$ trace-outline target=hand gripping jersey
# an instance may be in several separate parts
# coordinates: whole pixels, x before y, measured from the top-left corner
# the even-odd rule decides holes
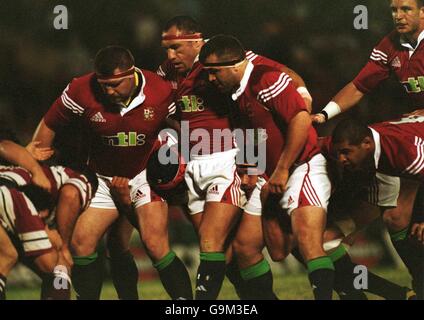
[[[224,95],[209,82],[207,72],[197,60],[186,77],[179,75],[176,71],[170,60],[166,60],[157,70],[157,74],[161,76],[166,80],[171,82],[176,94],[175,99],[178,108],[179,120],[189,122],[189,135],[196,129],[201,129],[206,130],[212,139],[208,141],[201,142],[201,138],[190,141],[190,150],[194,145],[203,146],[211,152],[208,153],[221,152],[226,151],[233,148],[231,130],[223,131],[223,138],[219,141],[214,141],[213,129],[217,129],[222,130],[234,128],[235,123],[231,121],[234,107],[226,95]],[[255,65],[264,64],[280,68],[284,66],[279,63],[248,51],[245,57]],[[202,151],[206,150],[203,147]]]
[[[398,80],[406,91],[414,108],[424,108],[424,42],[420,40],[424,39],[424,32],[420,35],[416,48],[413,48],[408,44],[402,41],[398,33],[395,30],[382,40],[372,51],[369,61],[353,81],[354,85],[363,93],[368,93],[371,91],[392,74],[395,74]]]
[[[415,179],[424,181],[424,117],[409,117],[398,120],[370,125],[375,143],[375,152],[374,157],[377,171],[389,175]]]
[[[239,88],[232,98],[237,101],[241,112],[247,116],[252,128],[261,128],[266,130],[266,160],[266,173],[269,177],[273,172],[277,164],[285,145],[287,127],[292,118],[302,111],[307,111],[303,100],[291,83],[290,77],[276,68],[265,65],[255,66],[249,62]],[[319,149],[317,145],[317,135],[314,127],[309,128],[307,141],[296,162],[300,164],[308,161],[315,155],[319,153]]]
[[[44,121],[49,128],[56,131],[76,118],[88,129],[88,135],[85,142],[89,145],[89,165],[96,173],[106,176],[119,176],[132,178],[145,169],[150,153],[167,116],[175,111],[175,106],[172,101],[172,91],[170,85],[154,73],[137,69],[141,84],[138,94],[133,100],[128,107],[124,108],[109,104],[105,99],[94,72],[73,80],[54,103],[44,117]]]

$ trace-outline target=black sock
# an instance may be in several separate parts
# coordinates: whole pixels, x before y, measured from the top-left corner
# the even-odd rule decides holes
[[[233,258],[229,264],[227,264],[226,269],[226,276],[231,283],[233,285],[237,295],[238,295],[239,299],[243,300],[247,299],[244,294],[244,281],[241,276],[240,274],[240,270],[237,263],[235,258],[233,256]]]
[[[323,256],[308,261],[307,266],[309,275],[309,279],[312,287],[315,300],[331,300],[334,283],[334,279],[335,275],[334,266],[329,256]]]
[[[6,300],[6,285],[7,279],[4,275],[0,274],[0,300]]]
[[[54,274],[49,274],[42,276],[41,293],[41,300],[71,300],[71,288],[70,279],[67,273],[63,274],[59,272]]]
[[[417,298],[420,300],[424,299],[424,246],[420,243],[413,239],[408,239],[407,234],[408,230],[406,229],[396,233],[390,233],[391,240],[397,252],[406,266],[409,272],[412,277],[412,286],[417,295]]]
[[[244,299],[255,300],[278,300],[278,298],[275,294],[273,290],[273,277],[269,263],[264,259],[256,264],[247,268],[241,270],[241,275],[245,283],[245,290],[244,290],[246,298]]]
[[[98,258],[97,253],[92,254],[92,255],[84,257],[73,257],[74,261],[74,265],[72,269],[72,281],[75,290],[77,294],[77,299],[82,300],[99,300],[100,298],[101,290],[103,282],[103,266],[101,262]]]
[[[166,256],[156,263],[154,265],[158,272],[162,283],[165,289],[169,295],[173,300],[192,300],[193,296],[190,277],[186,268],[182,261],[179,259],[173,251],[170,251]]]
[[[109,259],[113,283],[118,295],[119,300],[138,300],[139,298],[137,286],[138,284],[138,269],[133,256],[130,251],[128,251],[121,253],[112,255]]]
[[[197,274],[196,285],[195,300],[216,300],[219,294],[225,276],[225,272],[226,266],[224,253],[220,252],[218,253],[200,253],[200,263]]]

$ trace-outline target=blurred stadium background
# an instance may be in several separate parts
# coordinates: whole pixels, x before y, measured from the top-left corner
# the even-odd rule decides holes
[[[137,66],[154,71],[166,55],[160,47],[161,26],[171,17],[181,14],[191,15],[201,22],[207,37],[219,33],[232,34],[241,39],[246,48],[284,63],[299,73],[305,80],[314,100],[314,110],[319,111],[337,91],[353,78],[367,60],[374,45],[393,28],[387,0],[300,0],[292,1],[270,0],[123,0],[119,1],[103,0],[63,0],[59,1],[37,0],[3,0],[0,4],[0,75],[0,119],[14,129],[23,143],[27,143],[42,116],[72,78],[91,71],[93,58],[98,49],[109,44],[119,44],[130,48],[136,57]],[[350,112],[367,121],[374,122],[390,118],[406,109],[407,104],[402,91],[396,81],[389,81],[361,103],[361,107]],[[387,245],[387,239],[381,225],[377,223],[358,242],[352,249],[352,255],[356,261],[372,267],[376,266],[397,267],[401,265]],[[172,212],[171,232],[174,244],[193,273],[197,267],[197,249],[193,232],[188,222],[177,212]],[[143,281],[156,280],[156,274],[134,236],[134,248]],[[53,10],[56,5],[66,5],[69,15],[69,29],[56,31],[53,26],[54,15]],[[283,275],[302,272],[302,268],[290,259],[283,264],[274,264],[273,269],[277,277],[276,286],[280,286],[279,279],[286,283]],[[367,6],[369,22],[367,30],[355,30],[353,23],[355,16],[354,7],[360,4]],[[22,267],[18,267],[10,278],[11,286],[31,286],[35,279]],[[405,282],[407,277],[403,268],[401,274],[391,272],[388,278]],[[27,291],[16,292],[11,289],[11,298],[37,297],[21,295]],[[319,129],[321,134],[326,134],[335,123],[331,122]],[[305,292],[309,292],[306,277],[302,276]],[[155,298],[148,294],[146,298]]]

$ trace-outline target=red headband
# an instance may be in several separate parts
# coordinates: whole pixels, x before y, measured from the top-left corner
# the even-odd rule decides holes
[[[203,40],[203,37],[201,33],[196,33],[194,34],[189,34],[179,35],[175,34],[171,35],[162,35],[162,40],[166,41],[169,40],[175,40],[192,41],[196,41]]]
[[[134,73],[135,69],[134,65],[133,67],[132,67],[128,70],[117,74],[111,75],[103,75],[97,74],[97,79],[100,80],[112,80],[121,78],[132,75]]]

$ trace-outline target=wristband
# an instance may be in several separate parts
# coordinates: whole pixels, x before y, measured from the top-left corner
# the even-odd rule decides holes
[[[326,118],[326,120],[328,120],[341,113],[342,112],[340,107],[336,102],[332,101],[331,100],[321,112]]]

